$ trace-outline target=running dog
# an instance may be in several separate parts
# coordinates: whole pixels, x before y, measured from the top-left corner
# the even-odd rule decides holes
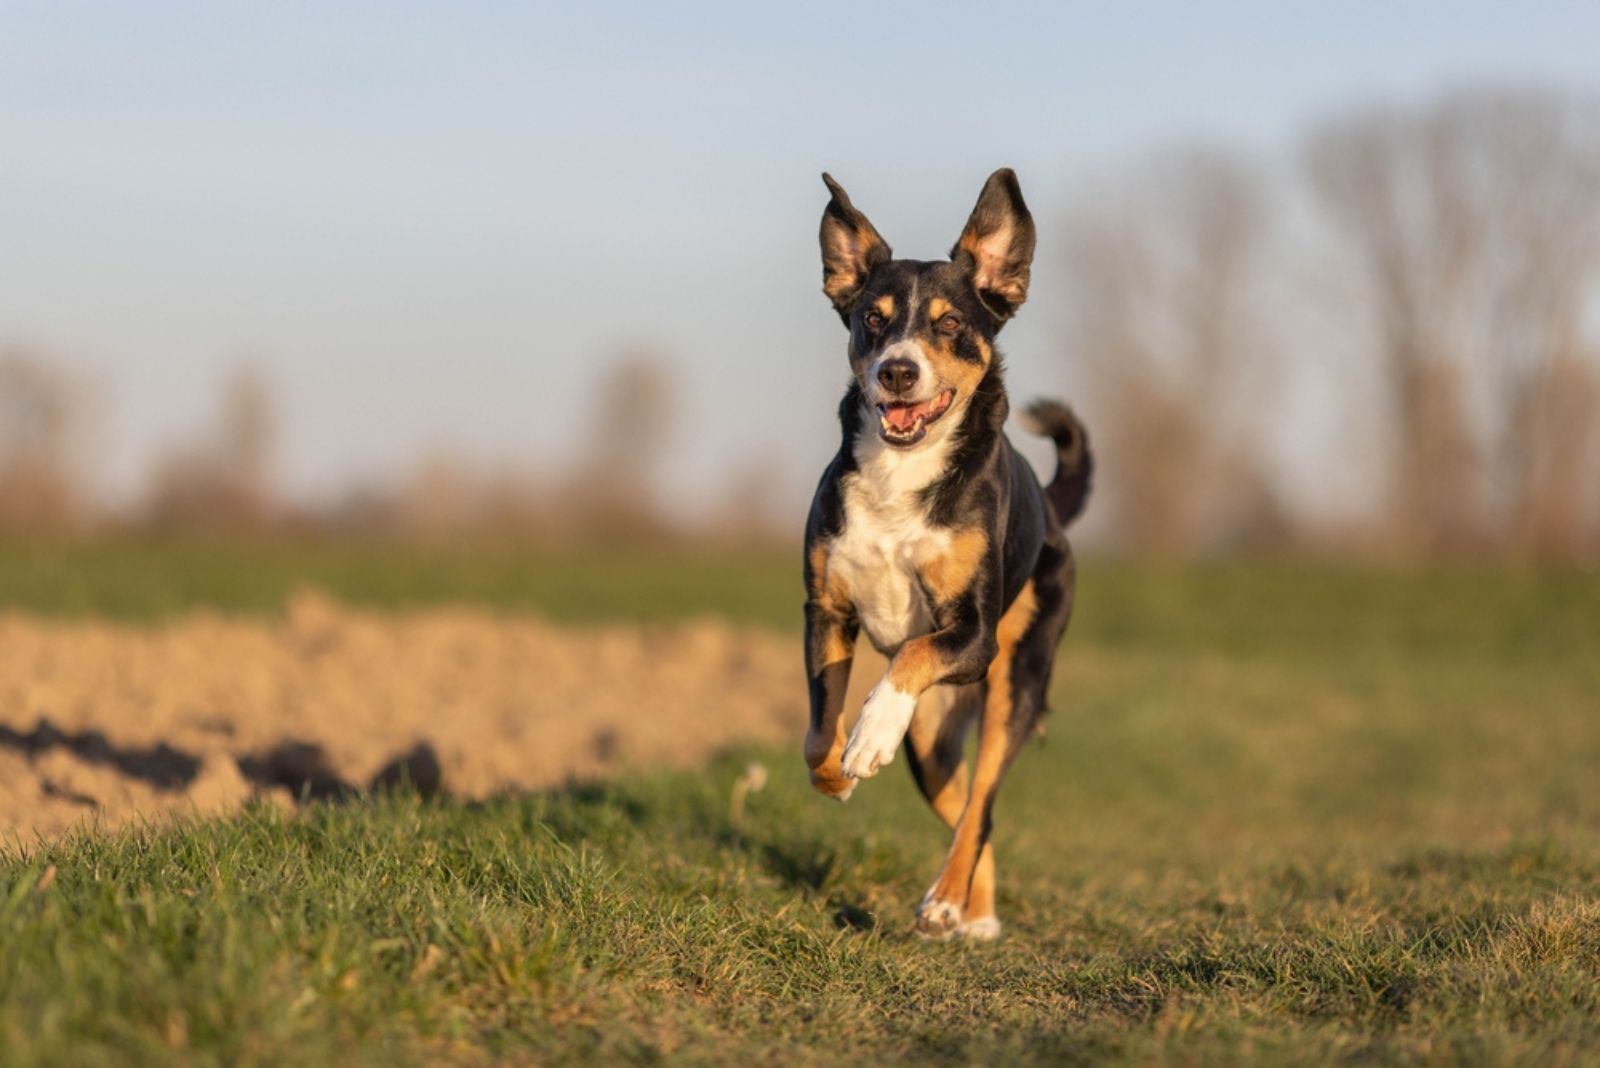
[[[1064,530],[1084,507],[1093,465],[1085,431],[1066,405],[1037,401],[1026,412],[1031,429],[1054,440],[1058,463],[1052,482],[1043,487],[1002,430],[1009,409],[995,337],[1026,299],[1036,232],[1014,172],[1004,168],[990,176],[948,261],[900,260],[835,180],[823,174],[830,196],[820,231],[825,293],[846,327],[852,380],[839,408],[843,443],[819,482],[805,532],[806,655],[811,711],[804,753],[815,789],[841,801],[893,759],[903,741],[914,780],[937,815],[954,833],[942,870],[917,909],[916,930],[931,938],[997,939],[994,850],[989,842],[996,791],[1022,743],[1041,726],[1056,648],[1067,626],[1074,597],[1075,565]],[[847,739],[842,712],[856,639],[860,628],[889,662]],[[964,759],[965,738],[976,720],[979,742],[970,786]]]

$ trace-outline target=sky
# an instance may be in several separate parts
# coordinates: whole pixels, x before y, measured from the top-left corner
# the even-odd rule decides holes
[[[991,169],[1016,167],[1041,231],[1032,302],[1001,337],[1014,392],[1071,394],[1078,375],[1045,295],[1063,274],[1049,235],[1064,219],[1074,181],[1167,144],[1223,142],[1264,157],[1289,154],[1306,122],[1362,103],[1418,101],[1463,84],[1594,88],[1600,5],[1449,3],[682,4],[310,3],[0,3],[0,340],[50,351],[104,393],[108,489],[130,493],[151,456],[207,420],[228,369],[247,362],[268,371],[282,404],[281,478],[294,493],[327,496],[437,451],[534,467],[563,466],[581,449],[596,369],[632,349],[659,353],[680,376],[680,420],[665,466],[681,509],[696,509],[754,466],[802,496],[836,446],[834,408],[846,376],[843,330],[821,294],[816,232],[828,169],[902,256],[931,259],[947,252]]]

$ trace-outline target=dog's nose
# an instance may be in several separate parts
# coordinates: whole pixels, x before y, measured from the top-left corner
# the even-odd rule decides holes
[[[903,394],[915,388],[919,375],[917,364],[911,360],[903,358],[896,358],[885,361],[880,365],[877,375],[878,381],[885,390],[893,394]]]

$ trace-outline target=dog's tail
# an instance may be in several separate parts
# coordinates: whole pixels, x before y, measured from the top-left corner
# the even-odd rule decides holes
[[[1080,420],[1066,404],[1054,400],[1040,399],[1030,404],[1022,414],[1023,425],[1032,432],[1050,438],[1057,447],[1057,467],[1053,479],[1043,490],[1063,528],[1069,525],[1082,513],[1089,494],[1094,465],[1087,432]]]

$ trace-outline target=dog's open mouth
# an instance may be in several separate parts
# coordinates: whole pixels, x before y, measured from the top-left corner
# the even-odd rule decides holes
[[[927,427],[937,421],[950,407],[954,398],[954,390],[945,390],[930,400],[916,403],[889,402],[878,405],[880,420],[880,434],[885,441],[896,446],[913,445],[924,437]]]

